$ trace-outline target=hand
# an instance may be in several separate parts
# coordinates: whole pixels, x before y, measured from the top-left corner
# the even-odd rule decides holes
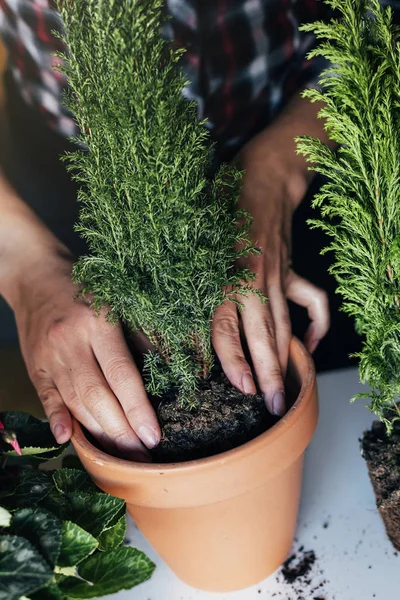
[[[121,326],[109,323],[106,319],[106,309],[98,316],[84,299],[75,299],[77,291],[71,280],[72,263],[69,259],[52,256],[24,285],[19,294],[19,301],[13,306],[17,322],[22,350],[28,371],[40,398],[56,440],[62,444],[70,438],[72,431],[71,414],[80,422],[111,452],[117,450],[126,457],[140,461],[149,461],[147,448],[153,448],[159,441],[161,433],[154,411],[147,397],[142,380],[125,342]]]
[[[260,390],[264,396],[268,411],[281,417],[286,410],[284,379],[287,367],[289,347],[291,336],[291,325],[288,311],[287,298],[307,309],[311,322],[305,336],[305,344],[312,353],[329,328],[329,314],[328,299],[325,292],[297,275],[291,268],[290,256],[292,215],[296,206],[305,193],[307,182],[294,167],[291,171],[291,161],[284,161],[288,151],[283,147],[280,152],[279,142],[273,132],[252,141],[242,155],[245,168],[245,174],[239,207],[247,210],[253,218],[251,237],[257,247],[261,249],[262,255],[249,257],[240,266],[249,268],[256,276],[252,286],[262,291],[268,300],[264,305],[256,295],[237,298],[245,306],[239,315],[235,304],[227,301],[217,309],[213,322],[213,344],[224,371],[231,383],[245,394],[255,393],[256,389],[251,369],[244,356],[239,329],[243,329]]]

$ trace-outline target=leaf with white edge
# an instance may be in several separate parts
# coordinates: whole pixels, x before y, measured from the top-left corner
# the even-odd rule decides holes
[[[58,579],[59,577],[70,576],[75,576],[77,572],[77,570],[76,566],[70,567],[64,567],[56,566],[54,570],[55,578],[56,581],[60,580]]]
[[[65,495],[59,492],[55,485],[48,495],[41,501],[40,505],[48,510],[57,516],[61,520],[68,519],[69,504],[67,499]]]
[[[99,542],[89,533],[71,521],[65,521],[62,525],[62,537],[61,548],[57,563],[58,566],[65,567],[75,566],[94,552],[98,546]]]
[[[123,589],[130,589],[150,578],[154,570],[155,566],[145,554],[136,549],[128,547],[120,547],[106,553],[97,552],[81,564],[78,569],[78,573],[85,581],[76,577],[67,577],[59,582],[59,587],[68,597],[76,599],[89,599],[116,593]]]
[[[107,524],[104,528],[103,531],[110,529],[115,526],[122,517],[126,516],[126,506],[124,501],[124,503],[120,509],[115,515]]]
[[[3,455],[7,457],[7,466],[13,466],[30,465],[37,467],[38,465],[55,459],[62,455],[68,444],[50,451],[44,451],[43,453],[35,454],[30,453],[30,450],[34,451],[36,449],[24,448],[22,450],[21,455],[19,455],[13,450],[6,451],[2,452],[0,449],[0,455]]]
[[[124,515],[114,526],[105,530],[100,534],[98,538],[99,544],[99,550],[104,551],[108,551],[117,547],[121,545],[124,539],[126,531],[126,515]]]
[[[38,461],[43,462],[53,460],[61,456],[68,447],[69,445],[69,441],[61,446],[59,446],[59,447],[41,454],[35,455],[32,458],[38,459]]]
[[[21,448],[22,454],[22,456],[35,456],[58,450],[58,447],[51,448],[31,447],[23,447],[25,448]],[[13,450],[11,450],[7,452],[4,452],[4,454],[16,455],[16,452]]]
[[[35,456],[42,453],[52,452],[61,448],[64,449],[67,445],[58,445],[50,429],[48,421],[38,419],[27,413],[12,411],[8,411],[0,413],[0,420],[3,422],[5,429],[15,432],[20,446],[23,453],[25,448],[32,448],[36,450]],[[6,447],[2,449],[8,453],[10,448]],[[27,454],[32,454],[28,449]]]
[[[64,457],[63,458],[62,463],[62,467],[65,468],[69,468],[81,470],[85,470],[84,467],[78,457],[74,454],[68,454]]]
[[[86,493],[102,493],[100,489],[95,485],[86,471],[79,470],[77,469],[63,468],[53,472],[53,479],[57,488],[61,493],[76,492],[82,491]]]
[[[0,600],[19,600],[21,596],[34,592],[50,581],[53,575],[53,571],[37,549],[32,546],[29,541],[22,537],[7,535],[0,535]]]
[[[12,517],[11,513],[9,511],[2,507],[0,507],[0,527],[9,527]]]
[[[33,506],[46,497],[54,486],[54,484],[50,473],[34,469],[28,466],[23,466],[14,471],[8,473],[9,477],[3,476],[1,492],[5,493],[6,497],[2,499],[2,504],[6,507],[12,506],[12,508],[24,508]],[[9,487],[9,493],[13,495],[7,495],[7,487]]]
[[[47,561],[51,567],[55,566],[59,555],[61,544],[61,523],[59,519],[50,512],[41,508],[27,509],[17,510],[13,515],[10,531],[13,534],[26,538],[43,556]]]
[[[121,509],[125,504],[123,500],[101,493],[90,494],[92,493],[75,492],[77,493],[68,493],[65,495],[69,504],[66,514],[64,518],[72,521],[76,523],[95,537],[99,535],[113,518]]]

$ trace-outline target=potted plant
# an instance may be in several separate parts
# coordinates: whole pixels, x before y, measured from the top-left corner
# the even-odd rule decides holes
[[[320,79],[321,88],[304,92],[306,97],[325,103],[319,115],[325,119],[329,137],[339,145],[338,152],[332,152],[317,139],[299,139],[299,151],[307,156],[313,168],[328,179],[313,201],[321,210],[322,218],[312,225],[323,228],[332,239],[328,249],[334,252],[335,260],[331,270],[338,282],[338,292],[344,297],[343,309],[355,318],[357,331],[365,338],[359,357],[360,380],[369,384],[370,391],[357,396],[370,399],[369,408],[381,419],[363,436],[362,449],[377,498],[377,505],[385,523],[389,537],[400,551],[400,411],[397,399],[400,391],[400,160],[400,46],[399,29],[393,24],[391,8],[382,9],[378,0],[326,0],[329,5],[339,13],[339,19],[332,19],[330,23],[317,23],[303,27],[325,41],[311,54],[325,57],[331,63]]]
[[[74,456],[65,457],[65,462],[71,466],[52,471],[38,469],[42,464],[59,456],[66,448],[57,444],[47,423],[24,413],[8,412],[0,414],[0,531],[0,597],[9,600],[63,600],[95,598],[133,587],[149,578],[154,570],[154,564],[141,552],[133,548],[122,546],[126,527],[126,513],[124,500],[110,496],[96,487]]]
[[[300,492],[303,453],[313,434],[318,418],[314,368],[311,359],[299,342],[292,340],[287,394],[292,407],[280,422],[268,415],[261,395],[246,396],[231,386],[218,369],[211,345],[211,319],[216,308],[226,300],[239,303],[237,297],[252,293],[250,271],[235,268],[238,259],[257,251],[248,240],[249,216],[236,210],[241,174],[230,164],[213,169],[212,150],[206,128],[197,119],[195,106],[181,97],[185,81],[177,63],[182,52],[159,35],[163,21],[162,0],[116,2],[112,0],[60,3],[69,55],[61,55],[70,90],[66,101],[82,132],[78,142],[86,147],[66,157],[75,176],[82,185],[79,197],[82,204],[79,230],[87,241],[91,252],[77,261],[74,274],[83,294],[90,293],[95,310],[108,305],[111,319],[121,319],[129,332],[140,330],[148,337],[154,349],[144,356],[143,373],[149,394],[156,404],[164,436],[151,465],[129,462],[102,451],[76,421],[72,441],[85,467],[102,489],[126,500],[129,511],[141,530],[179,577],[199,588],[218,591],[239,589],[261,581],[286,559],[294,533]]]

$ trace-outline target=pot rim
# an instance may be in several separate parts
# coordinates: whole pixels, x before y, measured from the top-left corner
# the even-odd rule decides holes
[[[74,445],[78,445],[83,455],[88,459],[97,463],[131,474],[135,471],[142,474],[155,475],[166,472],[182,475],[194,469],[200,470],[235,461],[240,454],[242,458],[258,451],[259,447],[273,442],[284,434],[295,425],[311,397],[307,392],[315,383],[315,370],[311,356],[300,341],[296,337],[292,337],[290,351],[290,355],[296,354],[301,360],[306,362],[304,370],[305,376],[301,381],[301,387],[297,399],[285,415],[273,426],[255,438],[237,447],[209,457],[174,463],[141,463],[112,456],[95,447],[86,437],[79,422],[73,417],[73,431],[71,439]]]

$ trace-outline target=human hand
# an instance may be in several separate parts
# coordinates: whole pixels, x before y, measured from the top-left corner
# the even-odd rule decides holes
[[[87,301],[81,298],[75,299],[78,290],[71,280],[72,260],[54,255],[46,261],[46,265],[35,269],[19,288],[18,298],[13,307],[15,313],[22,351],[29,374],[41,400],[55,438],[61,444],[70,438],[72,431],[71,414],[84,425],[110,453],[116,450],[127,458],[139,461],[149,461],[149,455],[146,448],[150,449],[158,444],[161,434],[157,419],[146,394],[142,380],[125,342],[121,326],[109,323],[106,319],[106,308],[97,316]]]
[[[255,280],[250,284],[267,296],[267,303],[262,303],[256,295],[236,298],[243,304],[243,309],[239,314],[235,303],[227,301],[217,309],[213,321],[213,344],[225,373],[233,385],[246,394],[255,393],[256,389],[251,369],[244,356],[240,335],[242,328],[248,346],[260,390],[264,396],[267,407],[271,413],[282,416],[286,410],[284,379],[287,367],[291,328],[287,302],[287,298],[306,308],[311,322],[305,336],[305,344],[312,353],[329,328],[329,308],[327,294],[295,273],[290,265],[291,227],[293,212],[307,189],[307,180],[290,160],[286,161],[287,151],[272,132],[253,140],[241,155],[245,172],[239,207],[246,210],[252,217],[251,238],[263,254],[248,257],[238,266],[247,268],[255,274]]]

